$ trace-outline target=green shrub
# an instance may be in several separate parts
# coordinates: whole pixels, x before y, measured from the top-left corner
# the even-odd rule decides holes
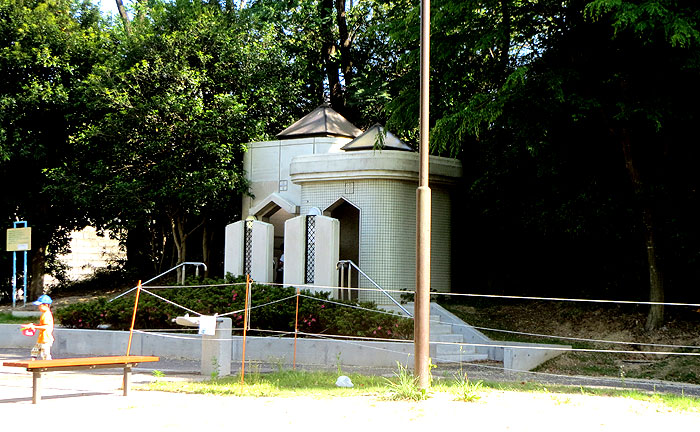
[[[376,338],[413,339],[413,321],[399,316],[381,313],[373,303],[329,302],[329,293],[311,293],[306,290],[300,290],[298,332],[331,335],[345,335]],[[176,304],[205,315],[221,314],[239,311],[228,315],[232,319],[235,333],[240,333],[244,318],[245,286],[241,277],[222,280],[187,281],[186,285],[172,289],[145,289]],[[296,299],[296,288],[258,284],[251,286],[250,334],[260,330],[260,334],[269,335],[267,331],[294,333]],[[113,329],[126,330],[130,328],[135,298],[135,291],[111,302],[105,299],[59,307],[54,313],[61,325],[70,328],[96,328],[100,325],[108,325]],[[160,329],[183,328],[172,321],[175,317],[185,315],[186,310],[143,292],[140,296],[135,325],[136,329]],[[352,308],[347,306],[361,306],[369,311]],[[271,303],[289,297],[287,300]],[[205,286],[201,285],[224,285],[220,286]]]

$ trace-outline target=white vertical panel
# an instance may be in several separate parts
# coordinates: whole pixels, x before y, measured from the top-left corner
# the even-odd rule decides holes
[[[285,223],[284,242],[284,262],[283,283],[286,285],[304,285],[305,255],[305,216],[299,216],[287,220]]]
[[[251,278],[257,282],[264,283],[274,282],[273,275],[273,261],[274,239],[274,225],[259,221],[253,221],[252,241],[251,272]]]
[[[314,285],[322,287],[335,287],[338,283],[338,276],[337,263],[339,259],[339,248],[340,222],[336,219],[324,216],[315,216],[315,227],[316,231],[315,240],[315,256]],[[318,291],[326,291],[331,292],[332,288],[319,288]]]
[[[234,223],[227,225],[225,229],[225,246],[224,269],[224,275],[230,273],[235,276],[244,274],[243,264],[244,262],[244,221],[239,221]]]

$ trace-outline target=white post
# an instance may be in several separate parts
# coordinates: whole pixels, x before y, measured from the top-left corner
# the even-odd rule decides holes
[[[315,237],[316,241],[314,254],[315,258],[314,285],[325,287],[335,287],[338,283],[338,272],[337,265],[339,258],[340,222],[336,219],[324,216],[315,216]],[[325,291],[332,292],[331,288],[324,288],[320,291]]]
[[[274,281],[273,253],[274,245],[274,225],[259,221],[238,221],[227,226],[225,232],[225,245],[224,274],[245,275],[245,260],[246,224],[252,223],[250,265],[250,276],[254,281],[262,283],[269,283]]]
[[[286,285],[291,285],[296,286],[305,284],[305,276],[305,216],[299,216],[287,220],[285,223],[284,236],[284,260],[283,283]]]
[[[245,239],[244,230],[244,221],[239,221],[234,223],[227,225],[225,229],[225,246],[224,269],[224,275],[229,274],[229,273],[235,276],[244,274],[243,264],[244,266],[244,243]]]
[[[308,263],[313,266],[313,281],[308,281],[308,285],[315,285],[325,287],[318,290],[332,292],[332,287],[337,287],[338,277],[337,263],[339,259],[339,220],[319,215],[314,217],[314,242],[308,246],[308,254],[314,258]],[[285,221],[285,244],[284,284],[296,286],[307,284],[307,215],[303,215]]]
[[[232,351],[232,322],[231,318],[223,317],[225,318],[217,318],[215,335],[202,335],[201,366],[201,374],[207,376],[227,376],[231,374]]]

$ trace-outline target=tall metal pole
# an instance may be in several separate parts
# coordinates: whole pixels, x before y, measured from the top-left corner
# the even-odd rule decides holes
[[[417,190],[417,227],[416,237],[417,241],[416,282],[414,324],[414,336],[415,358],[414,372],[418,380],[418,386],[423,389],[430,387],[429,352],[430,287],[430,253],[431,231],[431,191],[429,187],[429,93],[430,71],[430,0],[421,0],[420,76],[420,105],[419,186]]]
[[[23,279],[23,304],[26,308],[26,300],[28,296],[27,283],[28,277],[27,256],[27,251],[23,251],[23,262],[24,266]]]
[[[17,252],[13,251],[13,260],[12,281],[12,308],[14,309],[16,305],[17,288],[17,284],[16,261],[17,260],[16,253]]]

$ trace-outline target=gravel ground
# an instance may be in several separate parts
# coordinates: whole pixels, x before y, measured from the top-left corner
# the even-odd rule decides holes
[[[437,394],[423,402],[387,402],[375,396],[320,398],[309,397],[249,398],[178,394],[152,391],[131,391],[128,397],[121,396],[121,372],[117,370],[101,370],[89,372],[53,372],[44,376],[44,397],[40,405],[31,405],[31,374],[18,368],[0,367],[0,426],[5,430],[40,426],[37,419],[47,422],[46,428],[52,432],[81,431],[96,427],[103,431],[145,430],[168,431],[191,431],[195,428],[230,428],[251,427],[266,430],[270,427],[282,427],[286,430],[307,430],[311,428],[330,428],[343,431],[365,426],[374,428],[387,427],[412,430],[428,426],[452,429],[460,422],[471,427],[488,428],[492,430],[545,431],[559,431],[563,429],[578,431],[665,430],[676,428],[695,430],[700,423],[700,412],[674,411],[660,405],[628,399],[542,392],[534,393],[485,390],[480,400],[472,403],[458,402],[449,394]],[[136,368],[132,381],[135,388],[153,381],[152,368],[165,372],[165,379],[176,381],[201,379],[196,362],[165,359],[157,364]],[[486,371],[468,371],[470,379],[533,381],[527,374],[506,374],[495,369]],[[26,358],[26,350],[0,349],[0,361]],[[576,382],[576,377],[564,379],[557,378],[557,382],[591,386],[591,382]],[[624,387],[641,383],[625,380]],[[364,371],[387,375],[392,371]]]

